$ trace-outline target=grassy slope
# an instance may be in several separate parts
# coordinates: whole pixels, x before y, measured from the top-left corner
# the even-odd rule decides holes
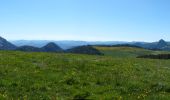
[[[134,99],[132,100],[141,99],[149,99],[153,100],[157,99],[165,100],[170,98],[170,70],[169,66],[170,64],[170,60],[162,60],[140,59],[130,56],[127,60],[127,56],[123,57],[117,57],[101,56],[80,55],[76,54],[66,54],[44,53],[29,53],[9,51],[0,51],[0,99],[19,99],[52,99],[54,100],[80,98],[89,98],[98,100],[111,99],[111,100],[116,99]]]
[[[135,57],[141,55],[154,54],[169,53],[170,53],[170,52],[164,51],[156,51],[148,50],[140,48],[130,47],[96,47],[98,46],[94,47],[99,50],[105,54],[105,55],[115,57],[120,57],[118,58],[123,57],[129,57],[127,58],[131,57]]]

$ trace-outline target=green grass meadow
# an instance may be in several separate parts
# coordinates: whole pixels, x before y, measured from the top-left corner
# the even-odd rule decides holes
[[[146,50],[138,48],[106,47],[95,47],[105,54],[104,56],[86,55],[79,54],[59,53],[42,53],[38,52],[36,53],[13,51],[0,51],[0,100],[62,100],[79,99],[112,100],[170,100],[170,60],[144,59],[136,58],[136,56],[144,54],[151,54],[168,53],[170,52],[156,51]]]

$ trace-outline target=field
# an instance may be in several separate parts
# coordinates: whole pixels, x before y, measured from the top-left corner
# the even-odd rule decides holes
[[[77,54],[53,53],[36,53],[12,51],[0,51],[0,100],[12,100],[10,99],[19,100],[17,99],[25,100],[56,100],[85,99],[108,100],[144,100],[169,100],[170,96],[170,60],[164,60],[142,59],[136,58],[137,55],[146,54],[168,53],[169,52],[154,51],[146,50],[138,48],[114,47],[95,47],[102,51],[106,56],[97,56]]]

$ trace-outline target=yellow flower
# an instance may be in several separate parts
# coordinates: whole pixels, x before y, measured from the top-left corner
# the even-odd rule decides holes
[[[121,97],[120,95],[118,100],[122,100],[122,95]]]
[[[139,99],[140,99],[140,96],[136,97]]]

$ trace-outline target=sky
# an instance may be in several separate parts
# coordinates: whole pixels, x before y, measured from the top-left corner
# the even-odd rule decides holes
[[[160,39],[164,39],[170,42],[170,0],[0,0],[0,36],[1,36],[9,40],[72,40],[95,41],[149,41],[157,41]]]

